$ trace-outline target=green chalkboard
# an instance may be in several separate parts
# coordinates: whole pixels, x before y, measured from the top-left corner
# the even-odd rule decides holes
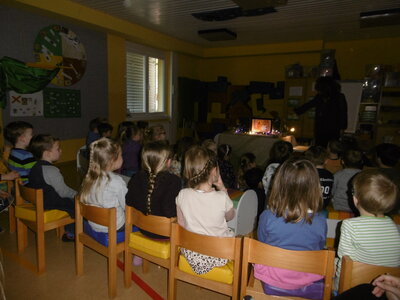
[[[49,118],[70,118],[81,117],[81,99],[79,90],[66,89],[54,88],[45,88],[43,91],[43,99],[44,113],[44,117]]]

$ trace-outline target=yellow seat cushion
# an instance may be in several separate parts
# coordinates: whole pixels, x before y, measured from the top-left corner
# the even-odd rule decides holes
[[[35,206],[30,203],[28,204],[16,205],[15,208],[15,216],[18,218],[30,221],[36,221],[36,213]],[[55,210],[48,210],[44,211],[44,223],[47,223],[55,221],[69,216],[67,212],[59,210],[53,209]]]
[[[164,259],[168,259],[170,256],[170,240],[158,240],[149,238],[145,236],[139,232],[135,232],[130,234],[129,241],[129,247],[146,253],[150,255]]]
[[[214,267],[212,270],[205,274],[200,275],[195,273],[183,255],[180,255],[179,260],[178,268],[182,271],[192,275],[199,276],[199,277],[220,282],[228,284],[232,284],[233,280],[234,267],[234,263],[233,261],[229,261],[225,266],[219,267]]]

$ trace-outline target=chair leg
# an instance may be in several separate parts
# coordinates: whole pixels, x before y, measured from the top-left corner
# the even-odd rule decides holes
[[[62,239],[62,237],[65,231],[64,228],[64,226],[59,226],[61,227],[57,227],[56,231],[57,233],[57,237],[60,239]]]
[[[44,273],[45,269],[45,241],[44,234],[46,234],[42,231],[36,233],[37,245],[37,256],[38,272],[39,274]]]
[[[11,206],[10,204],[8,212],[9,214],[9,231],[10,233],[14,233],[16,230],[16,223],[15,212],[15,208],[12,204]]]
[[[124,256],[125,254],[124,261],[124,280],[125,288],[129,288],[131,285],[131,275],[132,257],[132,253],[131,253],[128,251],[124,251]]]
[[[18,252],[19,254],[23,253],[23,252],[27,245],[27,229],[24,223],[18,219],[17,220],[17,240]]]
[[[176,298],[176,281],[172,274],[171,270],[170,269],[168,276],[168,300],[175,300]]]
[[[142,271],[145,275],[149,270],[149,261],[144,259],[143,258],[142,267]]]
[[[116,270],[117,258],[115,254],[114,255],[110,255],[110,256],[108,259],[108,293],[110,298],[114,298],[115,297],[117,293],[116,294],[117,268]]]
[[[83,251],[84,245],[80,242],[79,237],[80,236],[76,236],[75,239],[75,250],[76,270],[76,274],[78,275],[82,275],[83,273]]]

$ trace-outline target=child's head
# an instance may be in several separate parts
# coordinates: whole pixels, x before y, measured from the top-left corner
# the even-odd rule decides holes
[[[263,172],[261,169],[257,168],[251,168],[246,171],[244,175],[244,178],[247,185],[250,189],[257,189],[262,181],[263,176]]]
[[[376,154],[378,162],[379,165],[383,167],[395,167],[398,162],[400,159],[400,147],[394,144],[386,143],[381,143],[383,144],[379,144],[376,148]]]
[[[387,177],[377,169],[367,169],[357,174],[352,181],[353,187],[353,194],[356,206],[359,206],[367,212],[375,215],[388,213],[394,208],[396,201],[398,191],[396,185]]]
[[[218,159],[223,160],[228,160],[232,151],[232,147],[230,145],[226,144],[222,144],[218,146],[217,151],[217,155]]]
[[[140,141],[142,137],[142,133],[138,127],[137,126],[137,125],[132,122],[123,122],[125,123],[124,128],[118,128],[121,130],[119,135],[119,139],[121,142],[125,142],[129,140]]]
[[[184,169],[183,176],[187,179],[189,187],[194,188],[208,181],[212,172],[217,166],[217,160],[214,152],[202,146],[194,146],[185,152]]]
[[[87,173],[84,179],[79,193],[80,197],[83,202],[90,191],[95,184],[99,183],[101,179],[105,178],[109,178],[107,172],[113,171],[121,168],[123,160],[122,159],[122,151],[119,143],[108,138],[102,138],[95,141],[90,144],[90,154],[89,165]]]
[[[361,151],[354,149],[350,149],[345,151],[343,156],[342,159],[343,163],[345,168],[349,168],[362,169],[363,167],[363,156]]]
[[[30,144],[29,149],[36,159],[41,160],[45,160],[52,163],[60,159],[61,154],[61,150],[60,146],[59,139],[47,134],[41,134],[34,136],[31,140]]]
[[[311,146],[305,153],[305,158],[306,158],[312,162],[315,166],[319,166],[323,165],[328,157],[328,153],[326,149],[324,147],[318,146]]]
[[[202,146],[214,152],[215,153],[217,153],[217,145],[214,140],[210,139],[207,139],[202,142]]]
[[[256,157],[253,153],[249,152],[245,153],[240,157],[240,167],[242,171],[246,172],[246,171],[256,167]]]
[[[121,135],[127,128],[133,126],[131,125],[135,125],[134,122],[130,121],[125,121],[121,122],[118,126],[118,137],[121,137]]]
[[[309,210],[314,213],[318,212],[322,207],[322,197],[320,187],[320,182],[318,173],[315,167],[309,160],[303,159],[293,159],[286,160],[280,167],[275,175],[270,196],[268,201],[270,210],[274,212],[279,217],[283,217],[286,222],[297,222],[304,220],[310,224],[312,220],[312,214],[310,217]]]
[[[333,154],[339,156],[341,155],[344,149],[343,145],[338,139],[334,139],[329,141],[327,147],[328,154]]]
[[[89,124],[89,130],[93,132],[98,132],[98,126],[102,123],[106,122],[108,121],[104,118],[103,118],[97,117],[99,118],[92,119]]]
[[[194,138],[186,136],[178,140],[174,147],[174,154],[176,159],[180,161],[183,159],[185,153],[189,148],[195,144]]]
[[[25,149],[29,144],[31,140],[33,131],[33,126],[29,123],[22,121],[16,121],[10,123],[5,127],[4,134],[5,139],[9,141],[14,147],[17,145],[22,148]]]
[[[166,141],[166,132],[162,124],[157,124],[146,129],[145,132],[145,138],[147,142],[158,141]]]
[[[150,177],[156,176],[160,172],[166,170],[169,166],[169,162],[171,158],[172,153],[170,147],[164,143],[159,141],[155,141],[147,143],[143,146],[141,158],[142,158],[142,168],[150,174]]]
[[[122,164],[122,153],[121,148],[119,143],[110,139],[106,138],[102,138],[95,141],[90,144],[90,157],[89,162],[88,175],[91,171],[90,177],[95,177],[102,173],[109,171],[113,171],[119,169]]]
[[[96,127],[98,128],[98,132],[101,138],[102,137],[111,137],[113,129],[113,126],[111,124],[107,123],[101,123]]]
[[[284,141],[278,141],[273,144],[273,145],[270,151],[269,163],[277,163],[281,164],[291,156],[293,152],[293,147],[291,143]]]

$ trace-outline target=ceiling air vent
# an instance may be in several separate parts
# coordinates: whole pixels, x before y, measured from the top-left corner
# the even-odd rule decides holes
[[[264,8],[268,8],[286,5],[288,1],[286,0],[231,0],[235,3],[241,8],[244,10],[250,10]]]
[[[223,28],[221,29],[202,30],[198,31],[198,35],[203,38],[209,41],[218,41],[235,40],[237,36],[237,34],[227,29]]]
[[[400,8],[393,8],[395,9],[380,10],[376,11],[364,12],[360,13],[360,28],[373,27],[382,26],[399,25],[400,23]]]

